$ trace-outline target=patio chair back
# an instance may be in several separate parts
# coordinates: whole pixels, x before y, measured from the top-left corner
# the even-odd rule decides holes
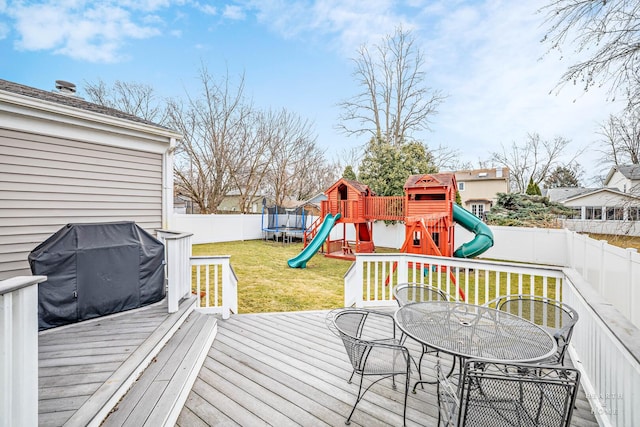
[[[524,295],[520,294],[501,297],[487,304],[495,304],[496,309],[513,314],[531,321],[547,330],[556,340],[558,350],[554,356],[541,362],[548,364],[563,364],[566,351],[572,335],[573,329],[579,317],[576,311],[566,304],[557,300],[545,297],[533,295]]]
[[[551,366],[493,363],[471,359],[465,366],[462,379],[454,397],[451,396],[451,388],[439,387],[439,394],[448,405],[445,410],[440,402],[441,416],[447,426],[480,426],[484,427],[531,426],[551,426],[556,427],[569,426],[579,384],[580,373],[575,369]]]
[[[402,345],[396,337],[394,320],[391,314],[364,309],[346,308],[331,311],[327,317],[327,327],[341,338],[354,372],[349,379],[349,384],[355,374],[360,375],[360,382],[358,394],[353,408],[346,421],[348,425],[356,407],[363,396],[374,384],[386,378],[391,378],[395,389],[395,375],[405,375],[404,406],[403,421],[406,416],[406,403],[410,377],[410,357],[408,349]],[[379,376],[365,388],[363,388],[363,381],[365,376]]]
[[[435,287],[429,285],[416,283],[404,283],[402,284],[398,284],[394,289],[393,294],[399,306],[402,306],[409,303],[429,301],[447,301],[451,300],[450,296],[445,292]]]

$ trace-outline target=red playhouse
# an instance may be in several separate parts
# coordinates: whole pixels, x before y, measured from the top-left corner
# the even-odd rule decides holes
[[[300,254],[288,261],[288,265],[293,268],[305,268],[308,260],[319,251],[330,257],[354,260],[356,253],[374,253],[373,230],[373,220],[390,220],[403,221],[405,225],[405,239],[400,252],[429,255],[452,256],[466,258],[474,257],[488,250],[493,244],[493,236],[491,231],[480,219],[455,203],[455,198],[457,186],[454,173],[439,173],[409,176],[404,186],[405,196],[376,196],[368,186],[359,182],[342,178],[325,191],[328,200],[322,202],[320,216],[304,234],[304,248]],[[454,250],[454,238],[455,222],[475,234],[475,238]],[[330,235],[333,227],[342,224],[342,237],[332,239]],[[353,240],[347,240],[347,224],[353,224],[355,231]]]

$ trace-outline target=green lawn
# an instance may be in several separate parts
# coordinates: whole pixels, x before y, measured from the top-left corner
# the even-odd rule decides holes
[[[318,254],[309,261],[305,269],[288,268],[287,260],[298,254],[302,249],[302,243],[283,244],[271,241],[253,240],[247,241],[229,242],[197,245],[193,245],[193,255],[230,255],[232,266],[238,278],[238,300],[240,313],[297,311],[336,308],[343,305],[344,275],[352,262],[327,258]]]
[[[287,260],[297,255],[302,249],[302,243],[284,244],[271,241],[251,240],[197,245],[193,246],[193,255],[230,255],[233,268],[238,278],[238,300],[240,313],[303,311],[335,308],[343,305],[344,274],[352,264],[348,261],[333,259],[317,254],[308,262],[306,269],[293,269],[288,267]],[[632,238],[616,239],[612,236],[591,236],[594,238],[608,240],[610,244],[626,247],[636,247],[640,249],[640,238]],[[503,293],[507,292],[506,285],[506,277],[504,273],[499,280]],[[489,282],[492,293],[495,286],[495,273],[491,273]],[[480,301],[484,300],[484,283],[479,283]],[[536,277],[536,293],[542,290],[542,281]],[[377,252],[398,252],[394,249],[377,248]],[[473,302],[473,277],[468,301]]]

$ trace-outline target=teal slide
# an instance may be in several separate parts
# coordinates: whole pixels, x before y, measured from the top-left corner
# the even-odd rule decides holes
[[[292,268],[306,268],[306,264],[316,253],[320,248],[334,226],[336,221],[340,218],[341,214],[338,213],[334,216],[327,214],[323,222],[320,226],[317,233],[311,242],[295,257],[288,260],[288,266]]]
[[[493,234],[487,225],[481,221],[478,217],[465,209],[454,203],[453,206],[453,218],[455,222],[459,223],[462,227],[476,235],[474,239],[462,245],[456,249],[453,256],[461,258],[472,258],[481,254],[493,246]]]

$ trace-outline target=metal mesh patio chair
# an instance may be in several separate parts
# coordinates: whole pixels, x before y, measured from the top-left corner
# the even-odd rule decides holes
[[[445,292],[435,287],[426,284],[412,283],[400,283],[393,289],[393,294],[397,302],[400,307],[407,304],[412,303],[430,301],[450,301],[451,297]],[[430,348],[426,345],[422,343],[422,352],[417,365],[419,379],[419,383],[425,382],[428,383],[431,381],[423,381],[421,368],[424,356],[428,353],[434,353],[438,354],[438,351]],[[455,358],[453,358],[453,363],[451,369],[451,373],[455,367]],[[401,339],[402,344],[406,338],[403,332]],[[414,393],[416,388],[414,385]]]
[[[364,309],[345,308],[331,311],[327,316],[326,322],[329,329],[341,338],[353,369],[352,373],[348,381],[350,384],[355,374],[360,376],[358,393],[353,407],[345,422],[348,426],[355,411],[356,407],[366,393],[373,385],[386,378],[392,378],[394,390],[396,386],[395,375],[405,375],[403,424],[406,419],[407,396],[410,382],[410,355],[408,349],[402,345],[396,335],[395,322],[391,314]],[[373,380],[368,386],[364,387],[365,376]]]
[[[457,385],[444,375],[437,364],[438,386],[439,418],[438,424],[448,427],[455,426],[507,427],[518,426],[532,426],[558,427],[570,425],[575,400],[579,384],[579,372],[575,369],[553,366],[506,364],[472,360],[468,360]]]
[[[531,321],[548,331],[554,338],[557,344],[558,349],[555,355],[537,363],[546,364],[564,364],[564,359],[566,351],[572,335],[573,329],[579,317],[576,311],[565,303],[550,298],[532,295],[517,294],[501,297],[487,303],[487,305],[495,304],[495,308],[502,311],[510,313]]]

